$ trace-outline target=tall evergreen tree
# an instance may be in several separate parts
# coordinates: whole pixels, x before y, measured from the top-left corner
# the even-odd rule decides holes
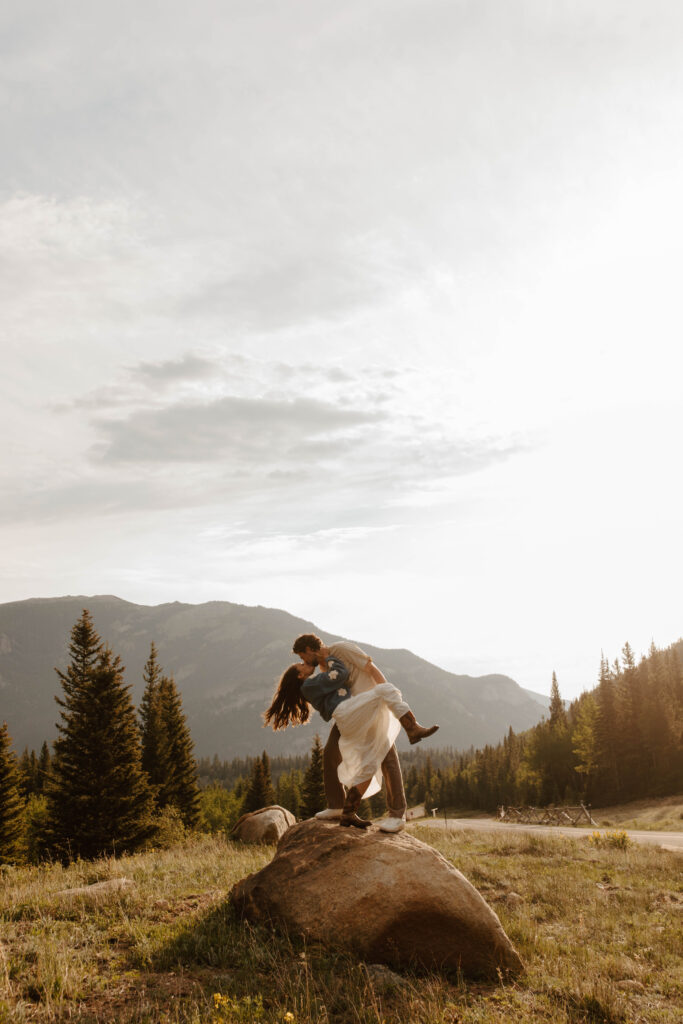
[[[642,759],[643,742],[640,718],[642,710],[639,673],[631,647],[627,641],[622,650],[622,668],[616,680],[617,714],[618,729],[616,739],[616,751],[619,768],[620,781],[626,792],[633,797],[638,796],[646,781]]]
[[[275,792],[272,781],[271,764],[270,760],[266,751],[264,750],[261,755],[261,759],[263,770],[264,781],[266,792],[267,805],[271,805],[275,803]]]
[[[319,811],[326,807],[326,799],[324,787],[323,766],[323,749],[320,738],[316,734],[311,752],[309,765],[305,772],[302,790],[302,815],[306,818],[312,817]]]
[[[159,697],[161,720],[166,743],[166,749],[164,757],[168,773],[159,795],[160,806],[174,805],[178,810],[186,827],[194,827],[199,820],[200,808],[200,795],[197,778],[197,768],[193,753],[193,744],[182,706],[182,701],[172,676],[162,676],[159,685]]]
[[[0,863],[12,863],[18,858],[21,839],[23,831],[22,815],[24,804],[20,792],[20,774],[17,759],[11,747],[11,741],[6,722],[0,728]]]
[[[32,795],[38,793],[38,761],[34,749],[29,753],[28,748],[25,748],[18,762],[20,778],[20,791],[22,798],[26,800]]]
[[[598,726],[599,710],[597,701],[592,694],[586,694],[578,706],[575,726],[572,735],[572,749],[577,759],[576,771],[585,778],[585,798],[591,801],[593,797],[593,786],[598,766]]]
[[[595,694],[598,706],[598,714],[596,723],[597,745],[597,757],[600,778],[599,789],[607,803],[619,799],[621,795],[621,783],[618,756],[618,748],[617,695],[615,689],[614,675],[603,653],[600,664],[599,683]]]
[[[95,630],[89,612],[85,610],[73,628],[69,646],[71,661],[65,673],[57,670],[65,696],[56,698],[62,718],[47,787],[47,840],[52,851],[64,861],[78,856],[92,858],[107,853],[120,853],[134,850],[153,834],[151,793],[141,767],[138,731],[129,688],[125,683],[119,658],[103,645]]]
[[[37,788],[37,793],[40,794],[44,792],[51,765],[51,754],[46,740],[42,745],[38,761]]]
[[[265,766],[261,757],[257,757],[253,765],[251,777],[244,801],[243,808],[244,813],[251,812],[273,804],[275,799],[269,775],[269,764]]]
[[[277,804],[289,810],[297,819],[301,817],[301,805],[302,799],[301,790],[303,774],[298,770],[295,769],[290,772],[283,772],[279,777],[277,781],[275,800]]]
[[[144,667],[143,676],[145,686],[139,709],[142,759],[142,766],[147,775],[152,790],[159,805],[164,807],[167,801],[164,791],[171,772],[168,737],[162,713],[162,703],[160,690],[162,675],[162,670],[158,661],[157,647],[152,642],[149,657]]]
[[[550,724],[553,729],[566,724],[566,712],[563,700],[562,700],[557,679],[556,672],[553,671],[552,678],[549,709],[550,717]]]

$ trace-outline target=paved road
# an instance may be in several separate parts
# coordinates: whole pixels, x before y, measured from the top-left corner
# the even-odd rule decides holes
[[[564,835],[574,838],[586,838],[594,831],[621,831],[617,826],[607,829],[576,828],[557,826],[530,825],[505,823],[490,819],[477,819],[449,818],[447,822],[437,816],[431,819],[419,819],[411,824],[454,831],[465,829],[473,829],[481,831],[512,831],[550,835]],[[654,845],[678,852],[683,853],[683,832],[665,832],[625,830],[630,838],[635,842]]]

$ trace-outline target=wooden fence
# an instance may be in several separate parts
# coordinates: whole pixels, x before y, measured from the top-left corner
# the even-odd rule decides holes
[[[499,806],[497,816],[500,821],[515,823],[574,826],[584,823],[597,826],[590,812],[590,806],[581,805],[577,806],[567,806],[538,808],[529,806],[521,807]]]

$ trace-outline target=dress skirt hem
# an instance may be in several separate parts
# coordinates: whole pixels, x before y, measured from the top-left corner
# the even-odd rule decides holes
[[[391,748],[401,728],[396,716],[389,708],[389,703],[401,714],[409,706],[402,703],[401,693],[391,683],[385,683],[343,701],[336,707],[333,716],[340,733],[339,748],[342,760],[338,767],[338,779],[347,789],[370,778],[371,782],[364,795],[368,797],[378,792],[382,784],[381,764]]]

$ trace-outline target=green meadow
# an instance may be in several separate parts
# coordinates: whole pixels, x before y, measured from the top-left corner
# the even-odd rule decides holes
[[[471,880],[495,909],[526,964],[526,973],[511,983],[484,984],[452,975],[403,972],[399,981],[385,980],[350,955],[237,921],[226,899],[233,883],[270,861],[273,847],[244,847],[215,836],[197,836],[169,849],[92,862],[1,868],[0,1022],[128,1022],[138,1024],[218,1024],[224,1022],[379,1024],[467,1024],[517,1021],[675,1024],[683,1005],[683,859],[657,848],[528,835],[478,832],[438,833],[416,827],[413,834],[438,849]],[[133,884],[101,894],[63,895],[61,891],[116,878],[126,878]]]

